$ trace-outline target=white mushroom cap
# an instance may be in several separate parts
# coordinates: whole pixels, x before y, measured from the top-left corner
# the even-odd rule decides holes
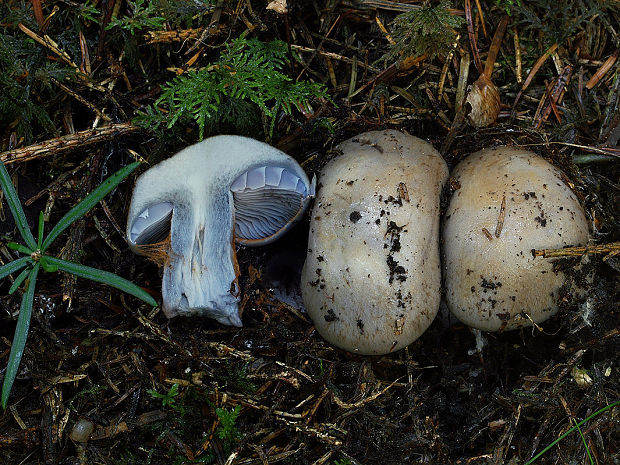
[[[486,149],[471,155],[457,165],[452,175],[455,184],[459,186],[452,196],[443,224],[443,262],[447,304],[451,311],[463,322],[478,329],[492,331],[513,329],[544,321],[557,311],[559,290],[566,280],[565,273],[554,270],[553,262],[541,257],[533,257],[532,249],[549,249],[583,245],[588,241],[588,224],[583,210],[574,194],[562,179],[562,173],[540,157],[526,150],[510,147],[499,147],[494,149]]]
[[[236,136],[216,136],[189,147],[145,172],[137,179],[128,216],[127,236],[130,246],[138,253],[153,254],[151,247],[164,256],[165,267],[162,286],[163,308],[167,316],[199,314],[214,318],[222,323],[242,326],[238,310],[239,293],[237,282],[238,273],[233,240],[246,245],[263,245],[276,239],[300,218],[314,192],[314,186],[294,159],[273,147],[252,139]]]
[[[320,175],[318,195],[312,212],[307,256],[302,275],[301,291],[306,308],[320,334],[329,342],[348,351],[364,354],[383,354],[403,348],[419,337],[431,323],[438,310],[440,298],[439,225],[439,204],[441,189],[448,176],[448,170],[443,159],[431,145],[421,139],[392,130],[367,132],[344,142],[337,147],[343,153],[325,166]]]

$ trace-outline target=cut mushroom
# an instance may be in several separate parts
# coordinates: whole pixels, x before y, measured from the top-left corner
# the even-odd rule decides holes
[[[560,290],[567,282],[567,275],[555,267],[553,261],[533,256],[532,249],[552,249],[586,244],[588,237],[588,224],[583,210],[574,194],[563,181],[563,174],[542,158],[526,150],[508,147],[499,147],[495,149],[486,149],[471,155],[457,165],[452,174],[453,184],[458,187],[452,196],[443,224],[443,263],[447,305],[454,315],[469,326],[488,331],[508,330],[540,323],[557,312]]]
[[[440,299],[439,224],[440,193],[449,173],[446,164],[437,151],[425,141],[397,131],[387,130],[364,133],[345,142],[338,147],[343,153],[324,167],[320,176],[320,189],[312,212],[307,257],[302,273],[301,289],[305,306],[319,333],[329,342],[348,351],[363,354],[383,354],[401,349],[414,341],[426,330],[436,316]]]
[[[314,185],[294,159],[269,145],[248,138],[236,136],[217,136],[189,147],[145,172],[137,179],[128,216],[127,233],[128,242],[133,250],[165,265],[162,285],[163,309],[168,318],[178,315],[202,315],[211,317],[224,324],[240,326],[238,276],[234,241],[244,245],[255,246],[267,244],[278,238],[300,219],[314,193]]]

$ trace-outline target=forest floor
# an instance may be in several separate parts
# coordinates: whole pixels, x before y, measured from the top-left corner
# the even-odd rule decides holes
[[[318,173],[339,142],[367,130],[394,128],[422,138],[440,150],[450,168],[471,153],[485,147],[510,144],[533,150],[564,171],[590,222],[592,245],[620,242],[620,60],[620,3],[611,0],[446,2],[322,0],[271,4],[261,1],[10,1],[0,6],[0,155],[15,182],[31,228],[43,209],[53,223],[111,173],[138,158],[151,165],[205,136],[223,133],[245,134],[279,147],[299,161],[310,175]],[[307,217],[288,236],[264,248],[238,248],[243,328],[227,327],[205,318],[166,318],[162,311],[105,285],[56,273],[42,273],[37,282],[28,341],[6,410],[0,413],[0,464],[327,464],[398,464],[523,465],[565,433],[570,432],[536,460],[536,464],[620,464],[620,258],[612,253],[590,256],[596,273],[584,304],[565,308],[539,327],[485,335],[481,348],[474,333],[445,312],[408,348],[386,356],[360,356],[337,349],[322,339],[298,301],[299,279],[306,251]],[[129,250],[123,233],[134,180],[144,165],[64,234],[52,254],[119,274],[161,298],[161,268]],[[284,64],[280,72],[295,81],[321,83],[288,107],[274,105],[266,81],[243,96],[205,78],[206,98],[219,99],[202,127],[192,112],[160,98],[193,69],[228,70],[240,56],[253,60],[248,40],[281,41]],[[470,123],[467,88],[482,76],[488,55],[496,55],[486,72],[498,90],[502,105],[487,127],[476,128]],[[0,377],[5,374],[23,290],[8,294],[13,277],[0,283]],[[16,257],[4,244],[19,237],[5,202],[0,225],[0,258],[4,264]],[[415,12],[403,20],[406,27],[398,30],[397,14]],[[241,48],[226,58],[226,47],[235,41]]]

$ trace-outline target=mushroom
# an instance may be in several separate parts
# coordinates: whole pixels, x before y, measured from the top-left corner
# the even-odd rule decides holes
[[[296,161],[284,153],[268,145],[252,139],[238,136],[216,136],[189,147],[145,172],[136,181],[127,222],[127,239],[133,250],[165,265],[162,284],[163,310],[169,318],[178,315],[201,315],[211,317],[224,324],[242,326],[239,311],[238,267],[233,242],[250,246],[264,245],[274,241],[300,219],[310,199],[314,194],[314,186]]]
[[[306,309],[320,334],[329,342],[348,351],[363,354],[383,354],[403,348],[419,337],[430,325],[437,313],[440,300],[439,216],[440,193],[449,173],[446,164],[437,151],[424,140],[393,130],[368,132],[348,140],[337,146],[342,154],[327,164],[320,173],[319,191],[311,217],[307,257],[302,273],[301,290]]]
[[[452,174],[452,184],[458,187],[453,194],[443,221],[443,262],[447,304],[452,313],[465,324],[486,331],[508,330],[540,323],[557,312],[560,289],[566,282],[566,274],[554,268],[554,264],[546,259],[533,256],[532,249],[560,248],[571,245],[584,245],[588,239],[588,224],[583,210],[573,192],[563,181],[565,176],[542,158],[528,151],[514,147],[499,147],[494,149],[486,149],[469,156],[457,165]]]

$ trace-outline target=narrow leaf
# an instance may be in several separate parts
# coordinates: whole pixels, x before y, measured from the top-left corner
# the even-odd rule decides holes
[[[42,211],[39,214],[38,232],[37,241],[37,248],[41,249],[40,248],[43,240],[44,228],[44,215]]]
[[[1,404],[4,410],[6,408],[9,396],[18,371],[28,334],[33,304],[35,284],[40,265],[35,263],[29,275],[29,279],[26,286],[26,290],[22,298],[19,315],[6,370],[3,382],[1,396]]]
[[[91,209],[104,197],[111,191],[139,165],[139,162],[134,162],[121,169],[109,177],[67,213],[63,217],[54,227],[44,241],[41,247],[42,252],[46,251],[56,238],[75,221],[87,213]]]
[[[0,185],[5,195],[9,207],[21,236],[30,248],[35,249],[36,247],[36,242],[28,226],[24,212],[13,184],[4,164],[0,160]]]
[[[15,250],[24,254],[28,255],[32,254],[34,250],[32,250],[28,248],[21,244],[13,242],[9,242],[6,244],[9,249]]]
[[[49,264],[57,266],[59,270],[64,271],[73,275],[109,285],[134,296],[153,306],[157,306],[157,302],[153,298],[153,297],[141,288],[133,283],[112,273],[72,262],[67,261],[46,255],[45,259]]]
[[[18,259],[0,267],[0,279],[2,279],[10,274],[19,270],[28,264],[32,262],[32,259],[28,256],[22,257]]]
[[[31,270],[27,268],[22,271],[15,280],[9,290],[9,295],[12,295],[28,276]]]

